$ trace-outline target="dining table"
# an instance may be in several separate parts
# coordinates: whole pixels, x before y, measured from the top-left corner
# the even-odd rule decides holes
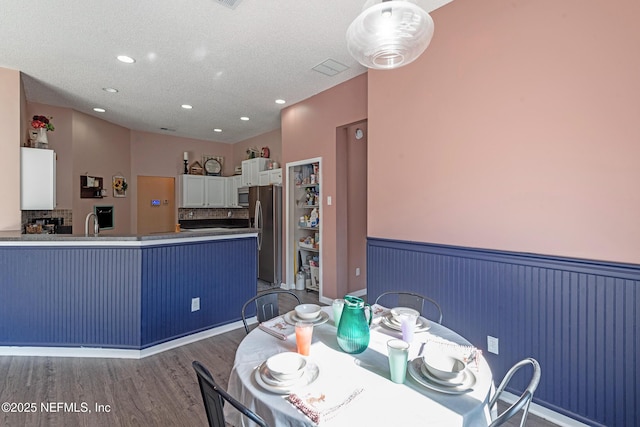
[[[251,410],[257,413],[271,426],[423,426],[469,427],[486,426],[491,422],[491,412],[488,403],[494,387],[491,369],[479,350],[474,353],[475,357],[467,366],[471,380],[463,389],[444,387],[425,380],[419,373],[425,347],[430,348],[432,343],[458,349],[476,349],[464,337],[440,324],[420,318],[422,327],[418,329],[410,345],[406,378],[403,384],[391,382],[386,342],[403,337],[402,333],[381,320],[383,316],[374,316],[371,324],[369,346],[360,354],[350,354],[342,351],[337,341],[337,329],[334,323],[331,306],[322,308],[325,321],[314,326],[310,353],[307,357],[307,371],[301,384],[279,388],[266,383],[260,373],[269,357],[282,352],[296,352],[295,333],[282,340],[258,328],[253,329],[238,346],[228,384],[228,392]],[[318,419],[309,416],[292,403],[291,396],[311,402],[319,402],[325,416]],[[229,405],[225,405],[225,421],[234,426],[250,426],[255,425]],[[282,316],[292,318],[293,311]]]

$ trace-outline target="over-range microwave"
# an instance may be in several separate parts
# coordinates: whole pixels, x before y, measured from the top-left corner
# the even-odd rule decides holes
[[[249,207],[249,187],[239,187],[238,190],[238,205],[242,207]]]

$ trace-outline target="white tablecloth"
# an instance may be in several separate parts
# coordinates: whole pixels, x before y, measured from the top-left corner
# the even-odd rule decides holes
[[[319,366],[320,373],[317,380],[302,390],[294,391],[300,395],[310,390],[327,395],[347,395],[359,388],[365,389],[360,395],[339,411],[334,418],[321,423],[321,426],[464,426],[468,427],[487,426],[490,419],[488,402],[493,385],[490,368],[483,357],[479,358],[477,370],[473,371],[477,379],[472,391],[461,395],[450,395],[427,389],[414,380],[408,372],[405,384],[397,384],[390,381],[386,344],[390,338],[401,338],[401,333],[388,329],[381,325],[372,326],[370,346],[362,353],[354,355],[341,352],[336,339],[336,329],[331,318],[327,323],[314,327],[312,344],[309,358]],[[254,379],[254,370],[269,357],[279,352],[296,351],[295,335],[284,341],[255,328],[241,343],[237,350],[234,365],[229,379],[228,392],[262,417],[271,426],[314,426],[315,424],[286,400],[286,395],[279,395],[266,391]],[[431,328],[426,332],[417,333],[410,350],[410,360],[417,355],[423,342],[429,339],[444,339],[463,345],[470,345],[466,340],[454,332],[434,322],[430,322]],[[224,405],[227,422],[235,426],[254,425],[228,405]],[[325,311],[332,317],[331,307],[324,307]]]

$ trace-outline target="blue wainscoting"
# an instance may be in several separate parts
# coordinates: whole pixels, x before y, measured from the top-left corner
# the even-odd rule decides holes
[[[198,242],[157,244],[131,247],[77,246],[0,246],[0,346],[73,347],[94,347],[138,350],[177,338],[239,320],[242,304],[256,293],[257,253],[255,236]],[[200,297],[200,310],[191,313],[191,298]]]
[[[144,248],[142,256],[142,339],[143,347],[148,347],[172,339],[241,319],[241,305],[256,294],[256,272],[257,255],[255,238],[221,240],[184,245]],[[190,311],[192,298],[200,298],[200,311]]]
[[[536,403],[591,425],[622,426],[640,426],[640,364],[638,354],[640,347],[640,266],[557,257],[368,238],[367,299],[372,302],[383,291],[400,289],[415,291],[429,296],[439,301],[444,313],[443,324],[459,332],[483,351],[498,382],[515,362],[529,356],[536,358],[542,366],[542,379],[533,399]],[[512,379],[510,392],[517,394],[527,386],[530,377],[523,374]],[[499,356],[486,352],[487,334],[499,338]]]
[[[0,252],[0,346],[75,346],[135,349],[139,348],[140,339],[139,250],[134,248],[54,247],[1,247]]]

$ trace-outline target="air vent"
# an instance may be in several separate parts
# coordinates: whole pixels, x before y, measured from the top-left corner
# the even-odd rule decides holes
[[[333,76],[344,71],[350,67],[331,59],[328,59],[312,68],[313,70],[328,76]]]
[[[242,0],[216,0],[217,2],[218,3],[231,9],[235,9],[240,2]]]

